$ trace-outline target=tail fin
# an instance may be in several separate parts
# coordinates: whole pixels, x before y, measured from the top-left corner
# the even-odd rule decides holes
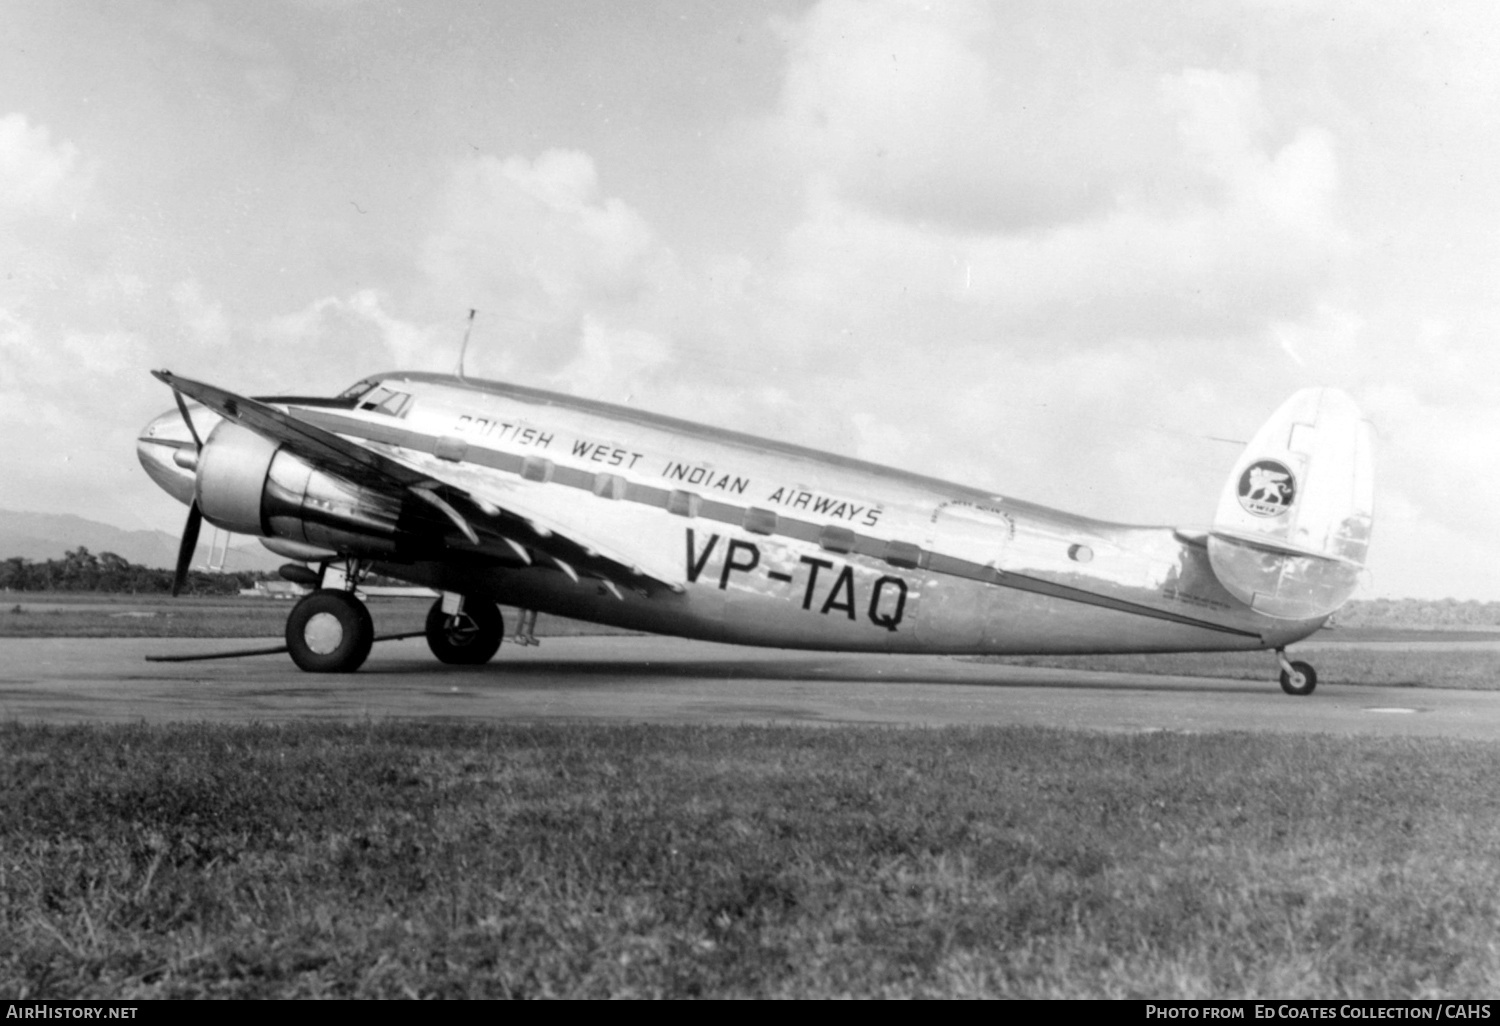
[[[1354,593],[1364,568],[1372,527],[1373,487],[1373,431],[1350,397],[1335,388],[1314,388],[1298,391],[1277,410],[1245,449],[1223,489],[1208,544],[1210,564],[1227,591],[1261,613],[1278,618],[1307,619],[1330,615]]]

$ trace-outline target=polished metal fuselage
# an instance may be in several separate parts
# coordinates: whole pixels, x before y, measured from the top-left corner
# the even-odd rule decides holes
[[[1276,619],[1254,612],[1218,584],[1201,536],[1165,527],[1137,527],[1094,520],[891,468],[625,408],[510,385],[419,373],[391,373],[370,378],[389,398],[380,409],[289,408],[296,416],[481,496],[639,569],[639,575],[621,581],[568,574],[540,559],[520,566],[502,535],[476,520],[477,543],[451,531],[441,551],[398,560],[377,555],[380,571],[437,588],[601,623],[717,641],[796,648],[975,654],[1175,651],[1279,647],[1316,630],[1324,621]]]

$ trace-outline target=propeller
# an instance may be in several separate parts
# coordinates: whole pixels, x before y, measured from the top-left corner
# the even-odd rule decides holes
[[[174,398],[183,419],[187,426],[195,444],[195,452],[201,453],[203,444],[190,415],[181,393],[174,388],[173,392]]]
[[[179,595],[186,581],[192,556],[196,548],[203,518],[198,502],[194,499],[190,506],[188,515],[179,549],[171,593],[174,598]]]
[[[179,549],[171,593],[174,598],[178,596],[186,582],[192,557],[197,545],[203,518],[196,496],[190,505]],[[201,455],[203,444],[180,392],[173,388],[174,399],[193,439],[195,458]]]

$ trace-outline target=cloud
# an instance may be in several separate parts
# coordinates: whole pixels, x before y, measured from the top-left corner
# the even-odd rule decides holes
[[[940,326],[941,347],[973,339],[1058,340],[1097,346],[1123,336],[1247,338],[1308,313],[1351,248],[1338,216],[1339,174],[1335,140],[1315,124],[1291,130],[1274,123],[1256,74],[1128,59],[1103,47],[1096,33],[1071,33],[1065,19],[1002,15],[991,5],[946,4],[935,11],[904,2],[857,4],[828,0],[787,30],[790,66],[777,112],[760,129],[807,181],[805,217],[789,236],[783,277],[807,307],[830,305],[871,344],[905,323]]]
[[[277,106],[283,104],[291,98],[295,91],[297,84],[296,75],[286,68],[278,66],[266,66],[250,69],[244,73],[245,81],[251,92],[260,102],[267,106]]]
[[[213,6],[201,3],[175,4],[159,10],[160,28],[176,38],[180,44],[212,52],[227,58],[249,59],[266,58],[274,54],[274,48],[258,30],[245,28],[242,19],[238,25],[230,25]]]
[[[126,331],[92,332],[43,330],[11,310],[0,309],[0,436],[13,442],[0,450],[0,479],[8,483],[0,504],[7,508],[71,510],[95,509],[103,495],[112,503],[128,492],[142,493],[131,457],[134,432],[165,396],[141,403],[141,390],[127,387],[147,364],[150,348],[139,334]]]
[[[258,389],[283,392],[292,389],[333,394],[370,374],[392,369],[451,370],[457,352],[456,337],[452,346],[438,337],[439,328],[414,324],[388,311],[386,297],[374,290],[362,290],[345,297],[324,297],[293,313],[243,326],[237,350],[241,357],[252,354],[240,371],[239,381],[255,381]]]
[[[73,368],[74,379],[110,381],[117,372],[141,377],[147,367],[164,366],[187,377],[206,380],[249,394],[299,393],[331,395],[369,374],[392,369],[451,371],[457,352],[458,332],[446,337],[450,325],[418,325],[390,311],[390,299],[376,290],[360,290],[344,296],[324,296],[292,312],[255,320],[240,316],[191,278],[166,289],[170,301],[152,308],[158,327],[148,338],[134,332],[133,367],[115,368],[92,359],[79,361]]]
[[[10,411],[22,411],[51,402],[59,408],[75,409],[86,416],[87,410],[104,408],[101,399],[119,383],[121,375],[139,372],[149,349],[139,334],[127,331],[94,332],[74,330],[51,331],[40,327],[13,311],[0,309],[0,395],[4,396],[4,408]]]
[[[0,118],[0,218],[53,215],[74,210],[85,198],[92,184],[94,170],[84,161],[76,146],[66,141],[54,143],[46,126],[33,126],[24,114],[12,113]]]
[[[488,320],[501,322],[509,345],[526,347],[527,355],[549,371],[573,358],[583,341],[585,316],[625,329],[640,330],[660,311],[662,297],[671,291],[679,276],[672,255],[655,237],[643,217],[620,199],[603,196],[593,160],[582,152],[553,150],[535,158],[485,156],[454,169],[434,227],[422,249],[422,264],[432,293],[450,304],[478,307]],[[476,348],[476,360],[488,358]]]
[[[1422,396],[1421,384],[1388,382],[1365,395],[1366,414],[1378,428],[1382,494],[1393,497],[1400,508],[1420,509],[1427,520],[1482,537],[1493,533],[1494,510],[1500,507],[1500,474],[1496,473],[1493,442],[1500,438],[1500,405],[1495,398]]]
[[[783,23],[789,62],[776,111],[752,134],[805,176],[825,178],[841,199],[888,217],[980,233],[1019,232],[1096,219],[1122,205],[1169,206],[1212,198],[1224,175],[1233,175],[1246,135],[1269,127],[1252,72],[1204,68],[1184,59],[1192,32],[1167,21],[1144,38],[1139,26],[1172,16],[1159,5],[1136,4],[1129,15],[1095,5],[999,5],[977,2],[928,3],[824,0],[799,21]],[[1202,115],[1184,139],[1183,113]]]
[[[642,388],[671,363],[671,344],[654,333],[634,329],[614,330],[589,315],[584,317],[577,356],[550,376],[549,386],[557,390],[622,403],[632,401],[636,388]]]
[[[178,283],[171,291],[171,297],[179,320],[188,337],[197,348],[213,350],[226,348],[230,341],[230,325],[222,304],[206,299],[201,286],[195,279]]]
[[[1150,90],[1149,79],[1114,76],[1110,61],[1080,41],[1059,33],[1035,46],[1039,20],[981,3],[858,3],[830,0],[786,28],[790,59],[777,114],[765,133],[786,158],[835,179],[843,196],[879,212],[904,219],[924,219],[969,229],[1022,229],[1072,220],[1108,209],[1120,187],[1143,180],[1147,167],[1139,157],[1149,138],[1170,140],[1171,123],[1139,99]],[[1070,61],[1067,89],[1038,65]]]

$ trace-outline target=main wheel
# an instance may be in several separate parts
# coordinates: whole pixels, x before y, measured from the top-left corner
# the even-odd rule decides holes
[[[1317,676],[1312,666],[1305,662],[1297,661],[1291,663],[1292,672],[1282,671],[1280,675],[1280,683],[1282,688],[1287,694],[1295,696],[1306,696],[1313,692],[1317,683]]]
[[[348,592],[323,588],[302,598],[292,610],[286,625],[286,642],[293,661],[306,672],[353,672],[361,666],[370,652],[374,638],[373,621],[364,603]]]
[[[497,606],[486,599],[466,598],[462,614],[452,615],[444,614],[441,598],[435,602],[428,614],[425,627],[428,644],[435,656],[444,663],[458,665],[479,665],[488,662],[499,649],[504,631],[503,618]]]

